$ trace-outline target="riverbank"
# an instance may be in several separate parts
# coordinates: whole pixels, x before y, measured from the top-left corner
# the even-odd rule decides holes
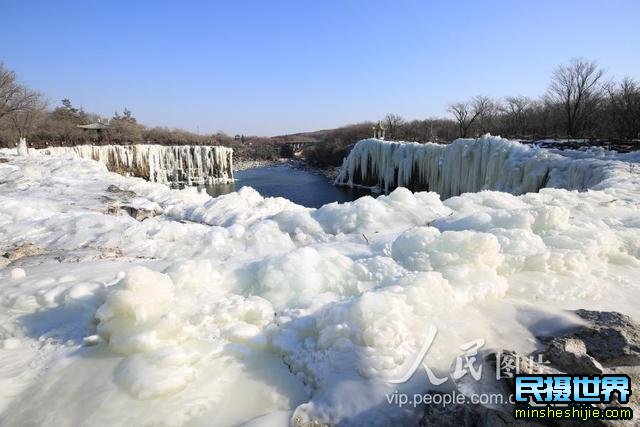
[[[254,160],[248,159],[246,160],[234,160],[233,168],[233,172],[243,171],[243,170],[261,167],[278,165],[281,162],[278,160]]]
[[[334,182],[335,178],[339,175],[340,169],[339,167],[335,167],[321,168],[311,165],[302,159],[287,159],[290,161],[288,163],[290,167],[307,171],[316,175],[320,175],[324,177],[332,183]]]

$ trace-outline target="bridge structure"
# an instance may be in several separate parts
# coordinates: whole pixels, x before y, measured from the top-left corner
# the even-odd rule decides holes
[[[301,155],[304,149],[317,143],[317,141],[313,140],[304,140],[300,141],[289,141],[282,144],[280,151],[281,156],[286,157],[296,157]]]

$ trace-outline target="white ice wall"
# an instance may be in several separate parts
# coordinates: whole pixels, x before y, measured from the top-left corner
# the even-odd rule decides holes
[[[55,155],[62,155],[70,153],[78,157],[96,160],[106,165],[109,170],[124,174],[142,177],[154,182],[184,184],[190,185],[197,184],[207,184],[233,181],[232,162],[233,149],[217,146],[168,146],[145,144],[146,145],[106,145],[102,146],[84,145],[69,147],[53,147],[39,151]]]
[[[336,184],[350,186],[374,182],[387,192],[396,187],[417,185],[436,192],[445,198],[468,192],[475,192],[487,189],[519,194],[535,192],[544,187],[563,188],[573,190],[585,190],[611,177],[615,170],[628,167],[625,162],[606,159],[585,153],[580,156],[566,155],[488,135],[477,139],[459,139],[448,145],[429,143],[397,142],[368,139],[358,142],[343,163],[339,176],[335,180]]]

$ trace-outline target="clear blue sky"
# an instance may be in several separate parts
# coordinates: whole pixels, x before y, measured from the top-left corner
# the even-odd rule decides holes
[[[478,94],[500,96],[520,94],[534,96],[544,93],[553,67],[580,55],[600,62],[609,77],[640,76],[640,0],[430,1],[354,1],[344,0],[246,1],[66,1],[0,0],[0,60],[17,72],[23,82],[45,94],[54,106],[64,97],[92,112],[111,117],[114,111],[129,107],[143,124],[179,127],[194,131],[271,135],[332,127],[397,113],[409,119],[446,115],[446,104]]]

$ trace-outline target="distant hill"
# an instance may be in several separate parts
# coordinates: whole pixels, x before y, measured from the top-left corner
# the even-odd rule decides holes
[[[304,132],[274,136],[270,138],[277,142],[296,142],[305,141],[318,142],[327,140],[336,130],[341,128],[334,129],[325,129],[321,130]]]

